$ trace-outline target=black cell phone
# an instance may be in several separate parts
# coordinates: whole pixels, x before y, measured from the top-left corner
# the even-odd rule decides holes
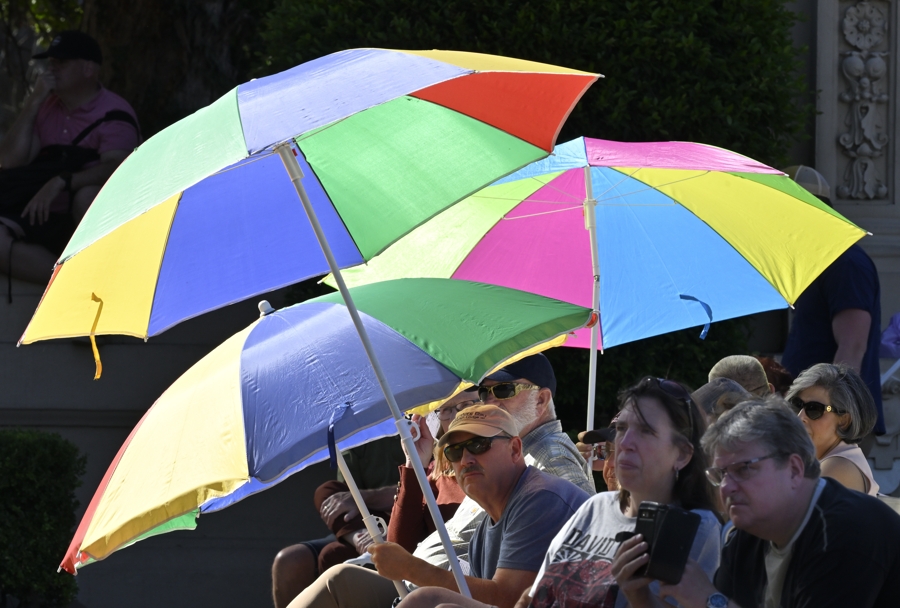
[[[698,514],[674,506],[646,501],[639,504],[635,534],[641,534],[648,545],[649,562],[637,570],[634,576],[645,576],[675,585],[680,582],[701,519]]]

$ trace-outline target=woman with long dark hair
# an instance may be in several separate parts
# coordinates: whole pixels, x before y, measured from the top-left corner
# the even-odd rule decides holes
[[[541,608],[574,605],[616,606],[662,604],[658,594],[658,582],[631,574],[647,562],[646,549],[638,538],[620,545],[615,538],[621,532],[631,532],[635,529],[638,507],[643,500],[694,510],[702,518],[690,554],[712,578],[718,565],[721,525],[717,515],[716,500],[705,477],[707,459],[699,444],[706,427],[703,417],[684,386],[676,381],[647,377],[619,394],[620,411],[615,422],[615,460],[619,491],[597,494],[587,501],[554,538],[528,597],[523,596],[518,605]]]

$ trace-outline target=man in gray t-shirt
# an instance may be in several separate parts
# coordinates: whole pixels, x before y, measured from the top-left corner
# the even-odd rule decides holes
[[[493,405],[472,407],[460,412],[437,446],[451,463],[458,482],[466,494],[481,505],[487,514],[475,532],[469,548],[471,576],[466,577],[473,599],[491,605],[511,605],[534,580],[550,542],[560,528],[588,498],[588,493],[569,482],[526,465],[517,424],[509,413]],[[421,586],[402,601],[404,608],[413,608],[447,602],[467,604],[473,602],[454,591],[456,585],[451,573],[416,559],[395,545],[384,544],[369,549],[379,573],[389,578],[403,578]]]

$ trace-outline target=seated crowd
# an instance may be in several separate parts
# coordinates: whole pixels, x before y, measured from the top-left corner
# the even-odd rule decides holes
[[[294,565],[281,554],[272,569],[276,606],[307,607],[502,607],[661,606],[712,607],[900,606],[900,515],[876,497],[878,488],[859,443],[874,427],[877,409],[866,385],[851,367],[816,364],[788,384],[778,363],[743,356],[727,357],[710,371],[709,383],[692,392],[677,381],[648,377],[619,393],[618,410],[608,428],[582,433],[576,445],[563,432],[554,412],[555,375],[545,355],[534,355],[507,366],[439,407],[432,430],[416,415],[412,422],[421,429],[415,446],[428,469],[442,514],[472,597],[461,595],[407,459],[393,493],[387,543],[355,546],[352,537],[342,541],[365,558],[334,566],[323,564],[288,585]],[[608,491],[595,493],[590,468],[602,473]],[[696,530],[692,536],[663,530],[662,523]],[[401,600],[393,581],[402,581],[410,593]],[[321,512],[331,522],[339,514],[332,504]],[[676,574],[657,566],[664,561],[678,564]]]

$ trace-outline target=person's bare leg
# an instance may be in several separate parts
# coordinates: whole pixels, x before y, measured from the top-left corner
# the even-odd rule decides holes
[[[81,220],[101,188],[100,186],[86,186],[75,192],[72,202],[72,216],[77,225]]]
[[[436,608],[440,606],[446,608],[488,608],[488,605],[473,599],[463,596],[459,593],[442,588],[436,587],[421,587],[410,593],[401,603],[402,608]]]
[[[286,608],[295,597],[315,581],[318,575],[317,559],[310,548],[302,544],[296,544],[288,547],[280,551],[275,558],[272,567],[272,586],[273,600],[275,608]]]
[[[14,242],[13,235],[7,227],[0,223],[0,273],[11,274],[15,278],[43,285],[47,284],[52,274],[57,257],[44,247],[32,243]],[[10,269],[10,256],[13,262]],[[12,244],[12,251],[9,249]]]

